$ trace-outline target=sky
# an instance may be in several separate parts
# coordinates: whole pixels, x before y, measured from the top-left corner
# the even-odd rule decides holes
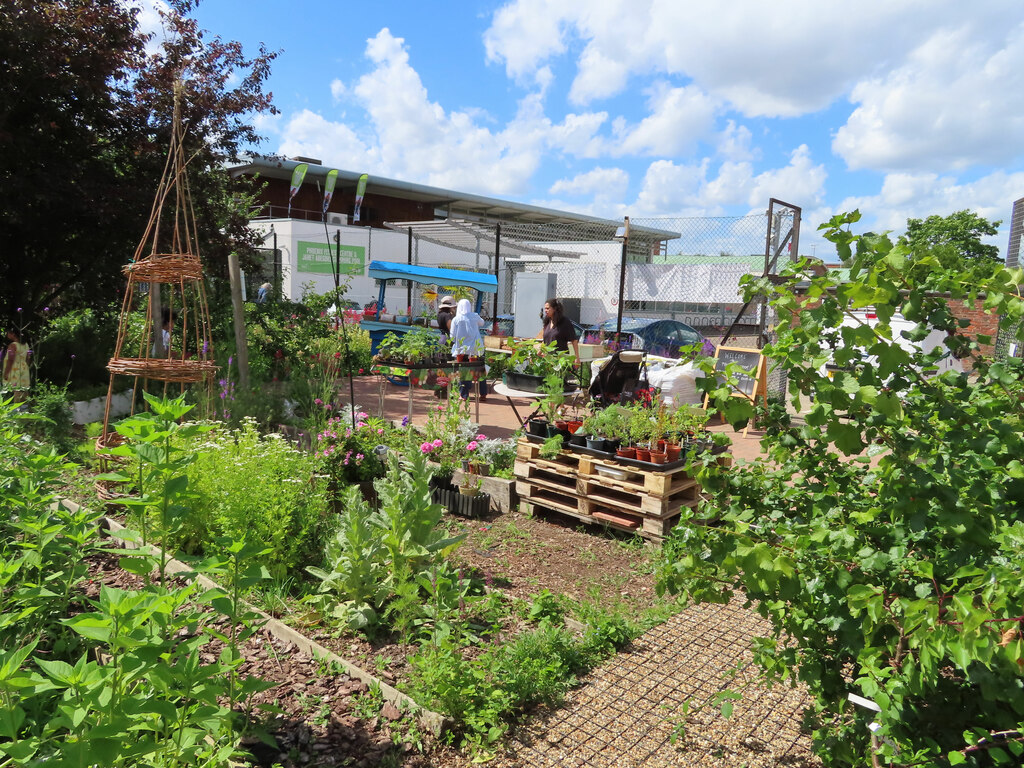
[[[253,54],[260,43],[280,52],[268,84],[280,115],[258,118],[263,153],[319,158],[327,166],[375,175],[609,218],[734,216],[764,212],[771,196],[803,208],[801,253],[829,259],[835,250],[814,231],[834,214],[859,208],[863,217],[856,231],[904,230],[907,218],[971,209],[1004,225],[990,241],[1006,252],[1011,202],[1024,196],[1024,2],[1020,0],[858,0],[731,0],[527,0],[420,3],[392,0],[362,3],[316,0],[234,2],[205,0],[193,14],[211,34],[239,41]]]

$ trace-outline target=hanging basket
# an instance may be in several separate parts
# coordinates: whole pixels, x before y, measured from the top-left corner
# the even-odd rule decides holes
[[[201,262],[192,254],[156,254],[126,265],[122,267],[122,271],[134,282],[147,282],[174,283],[184,280],[202,280],[203,272]]]
[[[202,360],[163,358],[111,358],[108,364],[108,369],[112,374],[125,375],[177,383],[187,383],[204,381],[213,376],[216,371],[216,366],[212,361]]]

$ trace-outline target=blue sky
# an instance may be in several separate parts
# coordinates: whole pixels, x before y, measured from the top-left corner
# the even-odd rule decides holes
[[[406,2],[348,3],[326,0],[291,2],[206,0],[195,13],[203,28],[255,50],[260,42],[280,51],[269,86],[281,115],[259,120],[264,152],[317,157],[332,167],[373,174],[611,218],[739,215],[765,209],[770,196],[801,206],[805,214],[801,252],[828,255],[813,230],[834,213],[860,207],[864,229],[901,231],[907,219],[969,208],[1006,222],[1013,200],[1024,196],[1024,4],[1019,0],[862,0],[856,4],[819,0],[733,0],[730,4],[676,0],[521,0],[432,4]],[[1006,250],[1006,224],[992,242]]]

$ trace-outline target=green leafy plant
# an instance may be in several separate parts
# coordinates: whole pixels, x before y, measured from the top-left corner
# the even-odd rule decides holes
[[[993,733],[1024,730],[1024,698],[1021,693],[1024,538],[1020,524],[1024,485],[1020,457],[1024,451],[1024,370],[1019,359],[994,360],[978,354],[987,339],[965,336],[950,303],[967,301],[1002,315],[1007,328],[1019,328],[1024,306],[1018,291],[1024,272],[999,268],[989,279],[943,267],[941,260],[880,235],[850,233],[858,213],[834,217],[823,229],[850,270],[846,281],[794,267],[791,278],[808,280],[805,292],[781,285],[771,301],[781,318],[777,342],[764,349],[772,364],[786,367],[796,409],[801,397],[810,402],[801,425],[779,421],[769,426],[764,443],[768,459],[724,472],[712,460],[701,460],[697,476],[714,499],[707,509],[720,518],[718,526],[682,525],[668,543],[660,584],[698,600],[726,600],[739,588],[772,623],[773,632],[756,645],[756,658],[769,678],[799,680],[812,692],[814,749],[826,765],[899,764],[989,764],[1021,751],[1018,741],[990,737]],[[895,340],[892,322],[898,313],[915,325],[909,338],[922,339],[935,328],[945,332],[945,345],[931,352],[915,350]],[[738,426],[753,416],[753,404],[711,384],[714,405]],[[974,373],[928,374],[942,354],[973,355]],[[860,711],[847,702],[851,692],[876,703],[881,712]],[[858,323],[856,309],[873,306],[878,324]],[[823,368],[830,359],[842,368],[830,379]],[[768,288],[757,280],[748,283],[748,296]],[[927,284],[914,281],[924,265],[930,269]],[[867,728],[868,717],[878,723],[875,740]],[[874,365],[852,365],[867,356]]]

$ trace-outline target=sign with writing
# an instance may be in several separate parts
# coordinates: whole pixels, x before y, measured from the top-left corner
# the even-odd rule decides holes
[[[333,265],[337,257],[338,245],[298,241],[297,246],[297,268],[298,272],[329,274],[333,274]],[[340,245],[340,260],[341,274],[360,275],[365,274],[365,246]]]
[[[737,371],[733,377],[738,381],[731,394],[735,397],[744,397],[756,404],[759,397],[767,407],[767,375],[766,364],[760,350],[743,348],[717,347],[715,357],[715,369],[720,381],[725,380],[727,367],[734,362],[744,371]],[[704,409],[708,407],[711,395],[706,395],[704,399]],[[749,421],[744,430],[745,436],[750,427]]]
[[[757,386],[757,380],[761,369],[762,357],[759,350],[738,348],[719,347],[717,351],[715,369],[724,375],[727,367],[730,363],[735,363],[750,373],[739,373],[735,376],[738,380],[737,392],[753,399]]]

